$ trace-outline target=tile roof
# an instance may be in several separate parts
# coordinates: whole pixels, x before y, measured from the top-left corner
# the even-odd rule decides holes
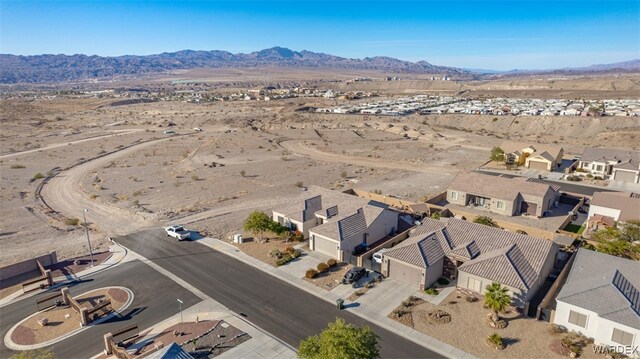
[[[418,236],[412,236],[397,246],[384,253],[384,257],[390,257],[423,268],[428,268],[444,257],[444,253],[437,239],[435,232],[430,233]]]
[[[527,290],[534,284],[540,275],[545,261],[557,245],[550,241],[453,218],[441,219],[443,220],[424,219],[422,224],[412,231],[411,236],[395,249],[384,254],[427,269],[427,267],[414,258],[425,257],[415,244],[426,238],[438,240],[443,255],[455,257],[465,262],[457,269],[465,272],[483,277],[516,288]],[[426,258],[422,262],[432,263]]]
[[[630,160],[634,160],[636,162],[640,162],[640,152],[636,151],[617,150],[601,148],[585,148],[580,158],[580,161],[591,162],[595,161],[602,162],[608,161],[627,162]]]
[[[448,187],[449,190],[456,190],[476,195],[509,200],[515,200],[520,193],[543,197],[547,192],[552,187],[546,184],[533,182],[521,177],[511,178],[483,174],[476,172],[469,172],[467,173],[460,173],[451,183]]]
[[[309,186],[307,190],[302,192],[288,205],[279,208],[275,208],[274,211],[283,215],[295,221],[304,222],[305,218],[310,219],[310,215],[323,211],[330,211],[336,215],[341,215],[343,212],[345,216],[353,213],[359,208],[372,201],[338,191],[331,190],[316,186]],[[313,199],[319,196],[319,199]],[[332,207],[338,207],[333,210]]]
[[[634,193],[626,192],[594,192],[590,205],[593,205],[620,210],[620,215],[618,220],[625,222],[631,220],[640,220],[640,196]]]
[[[506,153],[522,153],[522,149],[529,148],[535,149],[532,155],[537,155],[541,153],[546,152],[554,159],[558,157],[561,151],[563,150],[561,146],[550,145],[542,144],[535,144],[519,142],[510,141],[506,141],[500,144],[500,148]]]
[[[640,262],[613,256],[581,248],[577,251],[575,260],[564,285],[557,296],[556,300],[595,312],[601,317],[640,330],[640,296],[639,292],[640,286]]]
[[[381,206],[376,203],[369,203],[355,210],[355,212],[347,213],[341,212],[342,218],[325,222],[324,224],[314,227],[310,231],[319,235],[339,241],[349,237],[355,234],[365,232],[368,227],[387,209],[386,206]]]
[[[442,255],[453,256],[465,262],[458,269],[465,272],[476,275],[516,288],[528,290],[533,286],[540,275],[545,261],[556,245],[550,241],[483,225],[477,224],[454,218],[448,218],[439,221],[431,219],[425,219],[423,223],[413,230],[410,237],[385,255],[424,268],[429,268],[426,264],[433,263],[418,246],[423,241],[433,243],[438,242]],[[429,253],[440,253],[433,250]]]

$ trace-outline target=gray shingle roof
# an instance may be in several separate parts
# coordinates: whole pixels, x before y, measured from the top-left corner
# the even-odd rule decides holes
[[[640,329],[640,314],[636,310],[640,305],[640,297],[637,293],[640,288],[640,262],[613,256],[580,248],[577,253],[572,267],[565,283],[555,300],[577,306],[597,313],[600,317],[605,318],[636,329]]]
[[[367,204],[355,210],[355,212],[346,213],[341,210],[340,214],[341,218],[338,217],[334,220],[326,222],[323,224],[313,228],[310,231],[319,235],[339,241],[349,237],[356,233],[365,231],[386,209],[386,206],[380,206],[371,202],[371,204]]]
[[[290,204],[279,208],[275,208],[274,211],[296,221],[303,222],[305,218],[310,219],[310,215],[317,213],[323,215],[333,207],[337,207],[340,213],[344,213],[344,216],[350,215],[371,201],[352,195],[337,191],[331,190],[316,186],[310,186],[307,190],[300,193],[296,199],[292,200]],[[318,196],[320,200],[311,200]],[[311,208],[318,208],[312,212]],[[321,206],[318,207],[318,201]],[[305,211],[306,207],[310,209]]]
[[[439,220],[425,219],[422,224],[412,231],[411,236],[396,249],[385,253],[385,255],[425,268],[427,267],[415,259],[424,256],[415,245],[425,238],[429,238],[437,240],[443,255],[452,256],[465,262],[457,269],[473,274],[516,288],[527,290],[531,288],[540,275],[545,261],[557,245],[550,241],[452,218]],[[432,263],[427,258],[426,263]]]
[[[305,222],[315,217],[315,212],[322,210],[322,197],[323,196],[319,195],[308,199],[304,200],[304,208],[302,218],[304,223]]]

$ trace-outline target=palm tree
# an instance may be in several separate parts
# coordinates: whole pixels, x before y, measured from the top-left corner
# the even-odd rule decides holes
[[[502,287],[498,282],[494,282],[486,287],[487,291],[484,295],[484,306],[492,311],[492,321],[497,322],[499,319],[499,313],[505,311],[507,307],[511,306],[511,298],[508,293],[508,287]]]

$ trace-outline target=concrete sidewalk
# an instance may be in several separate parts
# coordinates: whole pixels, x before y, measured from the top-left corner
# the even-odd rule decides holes
[[[362,296],[355,303],[347,303],[346,310],[407,339],[447,357],[468,359],[476,357],[472,355],[404,325],[387,317],[387,314],[403,300],[416,293],[417,291],[392,280],[384,280]],[[305,291],[335,305],[337,299],[344,298],[355,290],[349,286],[340,285],[331,291],[327,291],[302,279],[305,270],[316,266],[322,260],[316,256],[307,254],[281,267],[273,267],[246,254],[236,247],[223,241],[207,237],[199,240],[199,242],[215,250],[230,256],[276,277]]]

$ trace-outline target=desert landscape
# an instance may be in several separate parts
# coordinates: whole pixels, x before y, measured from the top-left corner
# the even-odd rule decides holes
[[[120,89],[105,93],[105,84],[83,85],[84,89],[72,91],[47,90],[35,85],[32,90],[4,88],[1,104],[2,218],[0,263],[6,264],[57,249],[62,258],[87,252],[82,214],[86,215],[93,247],[105,249],[109,236],[127,233],[136,229],[176,222],[187,223],[207,234],[225,239],[240,228],[247,213],[257,209],[266,210],[284,202],[310,184],[342,190],[355,187],[417,202],[442,191],[458,172],[476,169],[488,161],[491,148],[507,138],[547,144],[562,142],[566,156],[578,155],[584,147],[638,148],[640,129],[638,117],[502,116],[456,114],[389,116],[313,113],[304,109],[334,106],[350,106],[368,101],[304,96],[272,100],[192,102],[176,99],[161,101],[129,101],[136,96],[125,88],[134,86],[176,94],[191,85],[215,93],[229,93],[261,89],[276,83],[283,88],[303,78],[313,82],[313,89],[374,92],[376,100],[393,99],[407,94],[452,95],[462,92],[471,98],[498,95],[543,98],[565,98],[572,95],[587,99],[630,98],[640,90],[640,79],[634,75],[586,78],[540,79],[513,78],[509,80],[453,82],[421,80],[351,82],[348,72],[336,71],[330,80],[322,80],[317,72],[279,71],[266,77],[262,71],[205,71],[185,71],[149,82],[126,80]]]

